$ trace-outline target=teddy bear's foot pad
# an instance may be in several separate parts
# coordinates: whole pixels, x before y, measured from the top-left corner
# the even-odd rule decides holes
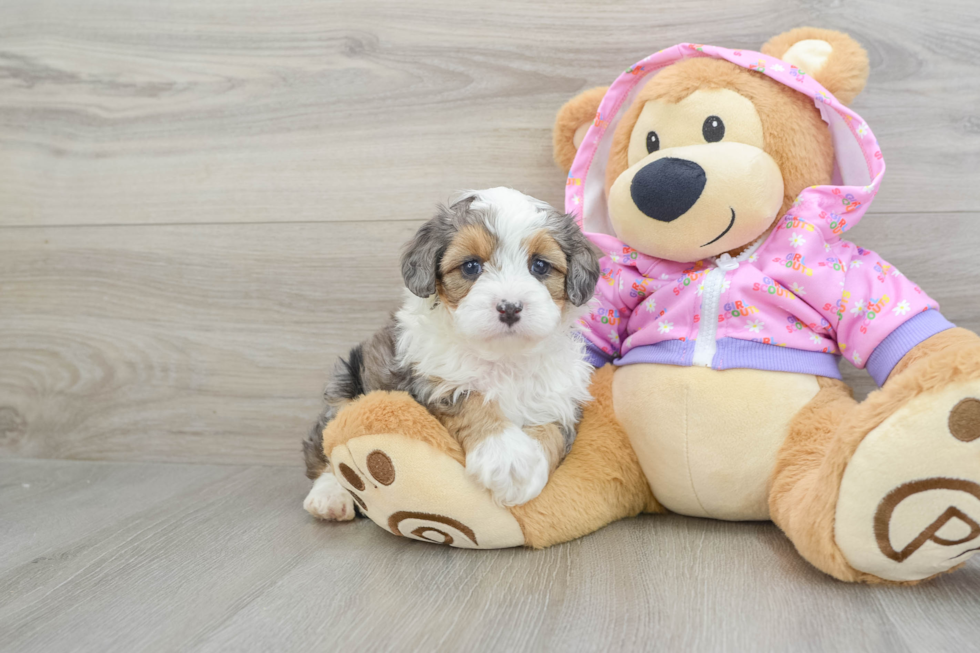
[[[863,439],[844,472],[836,513],[835,536],[842,553],[853,568],[891,581],[912,581],[927,578],[960,565],[980,550],[980,381],[970,381],[938,392],[919,395],[887,418]]]
[[[330,458],[337,480],[351,494],[363,513],[379,526],[395,535],[462,548],[487,549],[520,546],[524,544],[523,530],[510,512],[494,503],[489,493],[466,475],[464,467],[450,457],[423,442],[395,434],[377,434],[354,438],[331,450]]]

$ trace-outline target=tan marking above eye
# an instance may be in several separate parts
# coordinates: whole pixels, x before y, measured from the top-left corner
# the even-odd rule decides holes
[[[551,265],[554,271],[564,275],[567,271],[567,265],[565,253],[547,229],[540,229],[530,236],[522,243],[528,252],[528,266],[538,257]]]
[[[753,103],[743,96],[729,89],[707,89],[698,90],[676,103],[654,100],[646,102],[631,133],[628,150],[628,165],[632,166],[650,155],[647,148],[647,134],[651,131],[656,131],[660,148],[652,154],[664,157],[664,151],[673,148],[694,145],[706,145],[703,130],[705,120],[711,116],[718,116],[726,126],[722,142],[735,142],[753,146],[763,149],[765,143],[761,120]]]
[[[460,229],[449,244],[440,264],[440,270],[442,274],[446,274],[456,269],[466,261],[476,259],[482,263],[490,260],[496,247],[497,240],[495,235],[489,232],[484,225],[467,225]]]
[[[567,272],[567,260],[564,252],[556,240],[546,228],[537,231],[529,237],[523,243],[528,252],[528,263],[529,269],[535,259],[541,259],[550,264],[552,268],[548,274],[540,277],[540,280],[547,289],[553,300],[561,306],[566,297],[565,286],[565,279]]]
[[[477,260],[482,263],[491,260],[497,243],[496,236],[489,232],[485,225],[466,225],[458,231],[447,248],[440,264],[440,277],[437,281],[436,290],[441,300],[451,309],[455,309],[463,298],[467,295],[475,280],[465,277],[459,269],[466,261]]]

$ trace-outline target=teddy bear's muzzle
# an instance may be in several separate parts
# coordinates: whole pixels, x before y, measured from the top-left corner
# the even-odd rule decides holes
[[[700,260],[752,242],[771,226],[782,204],[784,187],[781,171],[775,161],[763,149],[743,143],[723,142],[698,145],[674,147],[656,152],[636,162],[619,176],[610,188],[609,207],[611,221],[617,237],[631,247],[655,257],[688,262]]]

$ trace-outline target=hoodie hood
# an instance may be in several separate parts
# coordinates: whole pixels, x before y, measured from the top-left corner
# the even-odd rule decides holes
[[[609,88],[573,162],[566,185],[566,211],[575,215],[581,227],[600,248],[607,250],[621,244],[615,236],[609,216],[605,185],[605,170],[617,125],[648,78],[668,66],[685,59],[706,57],[724,60],[764,75],[812,99],[831,132],[835,153],[835,161],[832,185],[808,187],[799,194],[783,218],[798,216],[821,229],[828,242],[839,240],[842,234],[857,224],[876,194],[886,166],[874,135],[860,116],[842,104],[822,86],[798,67],[758,52],[687,43],[682,43],[644,58],[621,74]]]

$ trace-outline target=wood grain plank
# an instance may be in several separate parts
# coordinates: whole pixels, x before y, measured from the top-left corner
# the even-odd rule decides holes
[[[644,0],[630,0],[605,9],[581,0],[553,3],[498,2],[491,13],[477,0],[342,2],[236,0],[232,2],[114,0],[79,3],[10,0],[0,5],[0,147],[0,225],[372,220],[413,220],[425,215],[433,199],[462,188],[510,185],[552,202],[560,202],[564,179],[550,160],[550,129],[556,109],[581,89],[611,82],[624,67],[655,50],[685,40],[756,49],[773,34],[805,23],[847,30],[866,45],[873,61],[870,88],[854,105],[876,132],[890,168],[872,211],[885,213],[978,210],[980,186],[973,181],[980,164],[980,86],[964,82],[980,75],[977,60],[963,54],[975,42],[980,6],[971,0],[943,0],[926,13],[914,2],[813,3],[805,0],[751,0],[736,4],[704,0],[660,2],[653,11]]]
[[[652,516],[623,521],[579,540],[547,550],[464,551],[392,537],[365,520],[342,524],[317,523],[298,507],[307,484],[298,469],[40,461],[0,462],[0,476],[18,481],[0,486],[0,502],[24,506],[14,514],[3,513],[4,530],[16,541],[14,561],[0,564],[0,648],[10,652],[77,651],[462,650],[486,651],[793,650],[969,650],[980,634],[974,615],[980,607],[980,564],[975,560],[958,572],[917,587],[855,586],[834,581],[806,564],[773,525]],[[124,493],[133,506],[145,500],[145,509],[120,513],[114,522],[95,502],[71,503],[82,478],[92,482],[84,490],[112,505]],[[50,520],[84,520],[89,515],[100,523],[90,529],[51,529]],[[45,550],[44,559],[30,562],[24,551]],[[20,481],[45,490],[21,495]],[[52,475],[70,482],[49,483]]]
[[[236,225],[8,230],[0,245],[2,307],[0,311],[0,405],[2,450],[16,456],[125,460],[138,448],[141,460],[290,463],[298,461],[299,441],[320,408],[320,393],[336,358],[381,325],[398,300],[401,284],[396,252],[418,223],[331,224],[297,225]]]
[[[222,481],[237,471],[231,466],[189,465],[185,466],[160,466],[150,469],[156,473],[146,474],[146,465],[105,463],[74,464],[58,461],[18,460],[0,462],[0,528],[3,544],[0,548],[0,570],[26,564],[44,567],[54,560],[64,560],[83,554],[80,549],[66,549],[65,545],[108,527],[113,527],[139,513],[151,511],[185,493],[206,491],[207,485]],[[123,489],[130,486],[141,488],[136,494]],[[7,584],[6,591],[15,589]]]
[[[255,464],[293,464],[297,459],[299,441],[319,409],[319,395],[335,358],[381,325],[400,300],[401,284],[396,254],[419,222],[214,225],[5,229],[0,244],[0,452],[21,457]],[[956,213],[931,216],[871,215],[850,234],[856,242],[877,251],[941,302],[945,315],[962,326],[980,331],[980,309],[975,282],[974,252],[980,249],[979,213]],[[845,364],[845,375],[862,396],[874,387],[868,375]]]

